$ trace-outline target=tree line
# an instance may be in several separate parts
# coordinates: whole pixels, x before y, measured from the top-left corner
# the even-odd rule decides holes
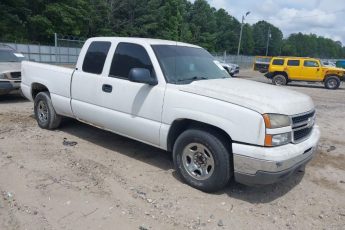
[[[212,52],[225,52],[233,54],[237,53],[241,24],[238,20],[223,9],[216,9],[210,6],[206,0],[197,0],[193,3],[187,0],[60,0],[1,0],[0,5],[0,41],[33,42],[44,44],[52,44],[54,33],[81,37],[104,36],[129,36],[157,38],[180,41],[196,44],[201,46]],[[252,25],[244,23],[242,37],[241,54],[250,55],[265,55],[267,40],[269,39],[268,55],[274,56],[281,55],[322,57],[323,58],[345,58],[345,49],[340,42],[312,34],[308,35],[300,33],[292,34],[284,40],[282,30],[263,20]]]

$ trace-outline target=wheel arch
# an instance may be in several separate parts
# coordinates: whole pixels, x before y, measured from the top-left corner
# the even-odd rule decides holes
[[[335,77],[339,78],[340,82],[342,79],[342,77],[337,74],[333,73],[327,73],[324,77],[323,82],[325,82],[328,77]]]
[[[34,82],[36,83],[32,83],[31,88],[31,95],[34,100],[35,98],[36,97],[38,93],[47,91],[48,93],[49,91],[49,90],[44,84],[38,83]]]
[[[172,151],[177,138],[182,133],[188,129],[195,128],[201,129],[212,133],[216,135],[221,138],[224,143],[227,147],[230,153],[232,153],[232,138],[227,132],[220,128],[216,126],[210,124],[195,120],[189,119],[176,119],[172,124],[169,130],[167,137],[167,150],[171,152]]]
[[[289,79],[288,74],[284,71],[275,71],[274,73],[273,71],[272,78],[277,75],[282,75],[286,78],[287,82]]]

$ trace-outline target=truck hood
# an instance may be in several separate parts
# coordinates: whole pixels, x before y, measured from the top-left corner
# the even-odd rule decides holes
[[[180,85],[180,90],[186,92],[208,97],[238,105],[258,112],[262,114],[267,113],[273,113],[289,115],[293,115],[306,112],[314,109],[314,105],[312,99],[306,95],[295,91],[286,89],[282,87],[270,85],[249,80],[229,78],[230,79],[223,79],[205,80],[195,81],[187,85]]]
[[[21,63],[19,62],[0,62],[0,73],[15,72],[20,72],[21,70]]]
[[[328,71],[334,71],[345,72],[345,69],[336,67],[331,67],[323,66],[322,69]]]

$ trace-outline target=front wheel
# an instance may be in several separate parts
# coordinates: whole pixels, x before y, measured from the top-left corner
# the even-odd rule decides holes
[[[44,129],[49,129],[51,130],[56,128],[60,125],[61,121],[61,116],[57,114],[54,108],[50,97],[49,92],[39,92],[35,98],[34,103],[34,110],[36,119],[39,126]]]
[[[272,82],[273,84],[279,86],[288,84],[287,83],[287,79],[284,75],[278,74],[279,75],[275,75],[272,79]]]
[[[206,192],[214,192],[224,187],[228,183],[232,173],[232,167],[230,155],[225,143],[224,142],[221,137],[216,134],[197,129],[191,129],[182,133],[178,138],[175,143],[173,151],[174,162],[175,168],[179,176],[188,184],[193,187]]]
[[[334,89],[332,90],[339,88],[340,84],[340,79],[336,76],[331,76],[327,77],[324,83],[325,84],[325,88],[330,89]]]

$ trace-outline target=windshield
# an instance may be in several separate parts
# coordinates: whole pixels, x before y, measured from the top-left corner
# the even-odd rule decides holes
[[[21,53],[18,53],[14,51],[10,50],[0,50],[0,62],[20,62],[26,59]]]
[[[159,61],[161,67],[168,83],[179,84],[187,84],[193,81],[198,80],[217,79],[230,77],[224,68],[218,63],[214,59],[214,57],[205,50],[201,48],[188,47],[184,46],[162,45],[151,45]]]

